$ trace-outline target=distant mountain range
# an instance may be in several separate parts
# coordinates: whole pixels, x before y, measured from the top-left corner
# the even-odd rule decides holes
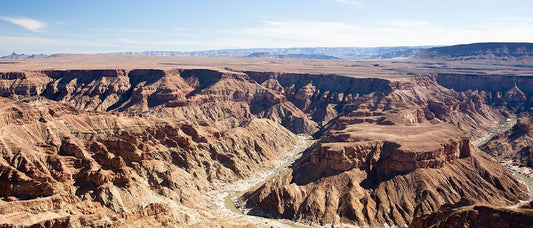
[[[430,47],[426,46],[417,46],[413,47],[372,47],[368,48],[346,47],[327,47],[305,48],[264,48],[242,49],[209,50],[205,51],[180,52],[178,51],[155,51],[129,52],[105,53],[107,54],[157,56],[198,56],[221,57],[251,57],[284,58],[307,59],[343,59],[358,60],[381,59],[386,59],[412,57]]]
[[[352,47],[326,47],[304,48],[264,48],[215,50],[184,52],[176,51],[155,51],[105,53],[102,55],[129,55],[152,56],[197,56],[220,57],[263,58],[296,59],[324,59],[369,60],[384,59],[409,58],[444,61],[473,61],[484,62],[505,61],[512,62],[521,61],[521,62],[533,60],[533,43],[512,43],[495,42],[491,43],[477,43],[438,47],[421,46],[405,47],[368,47],[364,48]],[[12,53],[11,55],[0,57],[0,59],[27,59],[48,57],[49,55],[39,54],[29,55]],[[57,55],[50,55],[52,57]]]
[[[18,54],[14,52],[10,55],[0,57],[0,59],[27,59],[40,58],[47,57],[50,55],[40,54],[31,54],[33,55]]]
[[[246,57],[265,58],[277,58],[284,59],[288,58],[293,59],[339,59],[338,57],[330,56],[331,55],[317,54],[274,54],[267,52],[256,52],[246,56]]]

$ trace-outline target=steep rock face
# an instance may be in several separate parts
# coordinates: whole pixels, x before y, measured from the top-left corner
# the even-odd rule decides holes
[[[358,104],[371,104],[368,109],[385,108],[392,108],[416,102],[423,106],[417,115],[429,115],[427,119],[434,115],[440,120],[453,123],[466,132],[472,132],[472,136],[477,136],[485,133],[493,122],[504,118],[501,112],[493,110],[486,105],[505,104],[511,109],[518,107],[527,108],[532,92],[526,84],[533,82],[525,77],[509,77],[500,83],[491,83],[489,79],[481,76],[471,76],[482,81],[472,82],[470,77],[460,81],[464,76],[445,74],[437,74],[434,80],[430,77],[420,77],[416,82],[408,81],[392,82],[384,79],[368,78],[354,78],[332,75],[286,74],[263,72],[223,72],[208,70],[88,70],[84,71],[61,71],[14,73],[2,73],[4,86],[0,86],[3,96],[16,98],[39,95],[58,101],[69,103],[84,110],[119,111],[143,113],[161,118],[179,118],[221,125],[215,122],[225,122],[233,128],[251,115],[261,118],[269,118],[281,123],[296,133],[308,133],[316,131],[316,126],[309,118],[324,125],[329,121],[354,109],[359,108]],[[403,101],[399,100],[402,94],[393,91],[412,89],[416,90]],[[444,91],[437,83],[460,92]],[[512,89],[515,81],[521,88]],[[153,111],[153,106],[163,110]],[[491,88],[495,85],[506,88]],[[524,94],[529,101],[523,101]],[[423,85],[432,89],[421,87]],[[509,87],[503,86],[510,83]]]
[[[451,123],[472,136],[484,135],[495,121],[503,119],[509,108],[494,109],[488,106],[493,101],[489,93],[482,91],[455,91],[439,86],[437,77],[423,76],[394,81],[374,78],[353,78],[335,75],[318,75],[195,69],[156,70],[142,69],[138,70],[84,70],[0,73],[0,94],[12,100],[3,99],[0,126],[11,137],[1,136],[0,185],[9,187],[0,190],[7,207],[14,207],[25,201],[37,207],[60,195],[74,198],[63,211],[52,207],[34,214],[24,210],[7,212],[1,215],[11,221],[27,220],[29,224],[79,224],[93,226],[125,223],[143,216],[153,217],[152,222],[162,224],[167,221],[152,214],[160,212],[172,221],[190,224],[207,216],[197,207],[205,201],[199,194],[223,182],[235,180],[262,170],[283,151],[292,146],[296,139],[294,133],[311,133],[317,130],[315,120],[325,126],[315,135],[324,137],[298,165],[270,181],[247,199],[253,212],[323,223],[346,222],[358,224],[406,224],[413,216],[434,212],[441,204],[455,202],[463,196],[481,197],[480,201],[502,205],[511,203],[522,197],[523,189],[492,161],[476,152],[458,129],[442,122]],[[516,87],[499,95],[512,101],[522,102],[524,94],[528,99],[528,90]]]
[[[1,216],[14,225],[21,219],[28,221],[28,225],[41,223],[54,224],[78,224],[77,218],[82,215],[88,226],[110,223],[121,224],[125,219],[112,220],[117,216],[127,218],[141,218],[145,214],[157,213],[153,207],[161,208],[170,221],[190,223],[202,218],[193,208],[197,208],[198,202],[203,200],[199,194],[222,182],[236,180],[269,166],[269,162],[277,157],[280,151],[287,150],[297,140],[295,135],[275,122],[268,119],[250,119],[246,124],[222,131],[214,127],[194,125],[183,122],[149,118],[128,114],[115,115],[103,113],[82,111],[71,106],[40,98],[15,101],[1,98],[0,127],[4,133],[0,138],[0,149],[2,153],[0,160],[0,196],[8,202],[2,202],[7,208],[27,201],[42,209],[39,213],[20,211],[7,211]],[[43,208],[43,204],[51,203],[38,198],[54,199],[57,195],[68,196],[71,201],[58,203],[66,207]],[[91,211],[81,212],[86,207],[95,208]],[[97,217],[93,223],[88,222]],[[51,213],[55,216],[46,216]]]
[[[401,120],[411,125],[425,121],[439,122],[440,121],[452,123],[472,137],[478,137],[485,134],[498,122],[505,118],[513,108],[503,107],[499,109],[494,109],[491,94],[484,91],[461,90],[455,91],[444,88],[439,84],[449,85],[441,80],[441,75],[431,75],[415,77],[407,80],[392,81],[375,78],[353,78],[335,75],[314,75],[262,72],[246,72],[252,79],[266,87],[283,93],[290,102],[307,114],[315,121],[325,125],[330,121],[339,117],[351,122],[358,121],[377,121],[384,124]],[[379,110],[396,113],[389,115],[379,114]],[[373,117],[368,117],[367,111],[374,112]],[[361,111],[357,113],[351,112],[357,109]],[[351,117],[343,118],[350,115]]]
[[[408,224],[413,217],[435,212],[443,204],[456,202],[466,195],[482,202],[497,205],[510,205],[528,197],[525,188],[494,160],[481,153],[471,145],[467,135],[461,132],[470,130],[473,136],[487,133],[482,129],[474,131],[477,126],[490,128],[494,121],[503,119],[500,111],[490,108],[477,92],[458,92],[441,87],[430,77],[422,77],[390,84],[392,91],[387,94],[370,93],[343,103],[341,115],[330,124],[318,144],[306,151],[305,156],[291,168],[275,177],[256,189],[245,194],[240,201],[249,213],[278,218],[287,218],[307,223],[371,225],[375,226]],[[462,124],[460,131],[456,126]]]
[[[526,111],[533,105],[533,78],[526,76],[489,75],[458,74],[442,73],[438,73],[436,77],[437,82],[446,88],[450,88],[460,92],[475,91],[479,91],[479,93],[484,95],[486,102],[492,106],[504,106],[517,111]]]
[[[415,127],[410,128],[391,126],[374,126],[366,124],[348,126],[350,127],[343,130],[349,132],[339,134],[332,131],[323,139],[316,152],[311,155],[311,163],[325,169],[330,169],[340,171],[344,171],[356,168],[372,172],[390,173],[401,172],[411,172],[419,168],[442,168],[446,162],[462,157],[469,157],[473,149],[468,139],[453,135],[456,129],[450,129],[444,124],[439,124],[435,126]],[[431,140],[440,143],[441,147],[437,147],[431,150],[431,143],[418,145],[415,147],[426,147],[424,153],[418,153],[405,145],[405,144],[415,140],[427,141]],[[404,133],[404,137],[397,142],[385,141],[376,140],[372,138],[366,139],[364,135],[380,135],[383,137],[391,136],[389,131]],[[435,137],[428,140],[424,137],[429,133]],[[354,140],[356,142],[345,142]],[[382,164],[382,168],[377,166]]]
[[[524,208],[512,209],[495,207],[490,205],[476,204],[473,200],[462,199],[461,201],[453,205],[449,204],[441,206],[439,211],[426,216],[415,218],[409,227],[418,228],[423,228],[430,227],[434,228],[441,227],[495,227],[531,227],[533,224],[533,210],[529,208]]]
[[[1,73],[0,95],[6,97],[11,97],[17,99],[33,96],[43,96],[49,99],[67,103],[84,110],[133,112],[154,115],[160,118],[177,118],[184,117],[184,113],[196,113],[192,121],[215,122],[232,118],[233,122],[228,127],[234,127],[252,115],[262,118],[268,118],[284,125],[296,133],[311,133],[316,131],[316,124],[309,120],[305,114],[288,101],[283,94],[260,85],[243,73],[218,71],[201,69],[181,70],[166,70],[138,69],[129,71],[123,70],[77,70],[10,73]],[[164,111],[152,112],[155,107],[168,109]],[[219,110],[207,110],[213,107]],[[189,116],[183,120],[191,120]]]
[[[0,95],[3,97],[8,97],[16,99],[20,97],[39,96],[46,89],[46,85],[53,80],[49,77],[45,77],[39,72],[8,72],[6,73],[0,73]]]
[[[290,169],[267,182],[257,189],[244,195],[242,199],[245,208],[249,209],[251,214],[265,215],[271,217],[292,219],[307,223],[371,225],[375,226],[408,224],[414,216],[431,213],[445,203],[454,203],[464,196],[472,197],[482,202],[498,205],[510,205],[528,197],[526,189],[495,161],[481,154],[459,135],[457,130],[443,126],[415,127],[408,126],[385,132],[377,126],[361,124],[356,129],[345,129],[353,135],[347,138],[338,133],[329,133],[345,139],[339,142],[324,141],[306,152],[307,156]]]
[[[491,140],[481,147],[482,150],[502,160],[511,160],[525,166],[531,166],[532,156],[531,146],[532,141],[530,132],[531,118],[529,113],[533,104],[533,78],[527,76],[475,75],[439,74],[435,76],[438,83],[466,94],[476,94],[480,99],[473,100],[474,107],[479,107],[478,102],[485,103],[502,111],[503,117],[510,118],[513,112],[523,116],[514,127],[502,133],[495,135]],[[496,124],[511,124],[507,122],[502,123],[501,119]],[[461,129],[465,124],[461,121]],[[443,106],[434,105],[438,108]],[[480,122],[476,117],[476,122]]]
[[[277,73],[245,72],[252,78],[266,87],[282,91],[293,104],[304,112],[310,115],[314,121],[325,123],[338,116],[343,108],[343,103],[360,96],[378,93],[389,94],[392,90],[389,80],[374,78],[353,78],[335,75],[320,75]]]
[[[533,121],[531,116],[525,116],[520,118],[514,126],[508,130],[494,136],[485,144],[480,147],[480,149],[502,160],[511,160],[523,166],[533,167]]]

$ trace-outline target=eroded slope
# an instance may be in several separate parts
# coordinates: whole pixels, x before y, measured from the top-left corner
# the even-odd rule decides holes
[[[289,169],[241,198],[243,206],[249,213],[278,218],[287,218],[309,223],[371,225],[375,226],[408,224],[413,217],[434,212],[443,204],[458,202],[464,195],[492,205],[510,205],[528,197],[525,187],[520,184],[501,166],[493,159],[483,154],[470,144],[469,138],[482,135],[510,112],[506,106],[491,107],[487,93],[483,91],[468,91],[458,92],[444,88],[437,84],[434,76],[413,79],[409,81],[390,83],[393,90],[388,93],[376,93],[351,100],[344,100],[341,117],[334,119],[318,144],[306,152],[306,156]]]
[[[138,221],[146,225],[193,225],[227,221],[210,208],[203,194],[225,182],[230,182],[269,168],[273,160],[292,147],[296,140],[295,133],[314,134],[322,138],[297,165],[273,179],[245,198],[252,212],[300,220],[304,222],[370,224],[407,224],[413,216],[435,211],[444,203],[453,203],[463,196],[481,192],[486,195],[478,195],[479,201],[500,205],[511,204],[524,197],[524,189],[496,163],[470,146],[469,137],[479,137],[518,107],[506,105],[522,95],[516,90],[510,90],[511,96],[500,96],[496,103],[492,91],[468,90],[454,91],[441,86],[437,75],[423,75],[395,80],[324,75],[194,69],[150,69],[116,70],[70,70],[0,73],[0,95],[9,99],[2,99],[1,129],[5,133],[0,139],[2,154],[1,182],[8,187],[0,191],[5,224],[70,224],[87,226],[133,224]]]

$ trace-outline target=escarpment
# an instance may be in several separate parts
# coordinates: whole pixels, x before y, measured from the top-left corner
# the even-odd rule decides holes
[[[440,73],[435,76],[438,83],[447,88],[450,88],[460,92],[465,91],[478,91],[484,94],[486,101],[486,103],[492,106],[505,106],[514,109],[519,109],[516,111],[527,111],[533,105],[533,80],[527,76],[492,75],[455,74],[447,73]]]
[[[533,117],[525,115],[519,118],[515,125],[514,125],[507,130],[494,135],[489,141],[480,147],[480,149],[504,161],[511,161],[521,166],[533,167]],[[512,124],[509,120],[503,126]]]
[[[484,203],[501,206],[511,205],[528,197],[526,189],[495,160],[487,156],[471,145],[469,138],[487,133],[488,129],[511,112],[507,107],[494,108],[489,105],[484,91],[455,91],[444,88],[435,83],[432,76],[391,83],[393,89],[390,93],[374,94],[370,97],[363,96],[343,103],[342,114],[330,124],[317,144],[305,152],[304,157],[295,163],[292,168],[278,175],[259,187],[245,194],[240,200],[243,209],[251,214],[279,218],[291,219],[310,224],[347,224],[379,226],[409,224],[414,217],[433,213],[443,204],[456,202],[465,196]]]
[[[343,107],[343,103],[356,99],[360,96],[374,94],[389,94],[392,90],[389,80],[374,78],[353,78],[335,75],[282,74],[274,73],[246,72],[252,78],[264,86],[284,93],[288,100],[301,110],[310,115],[313,120],[324,124],[336,117],[342,112]]]
[[[408,224],[413,217],[430,213],[436,210],[443,204],[456,202],[464,196],[472,197],[482,202],[498,205],[510,205],[527,198],[527,190],[494,160],[481,153],[471,145],[457,129],[448,124],[412,126],[382,126],[363,123],[350,126],[340,131],[332,130],[314,147],[306,151],[306,155],[290,169],[273,178],[257,189],[247,193],[241,198],[244,207],[252,214],[280,218],[293,219],[304,223],[370,225],[375,226]]]
[[[77,108],[90,111],[122,112],[151,114],[155,108],[165,110],[157,111],[154,115],[160,118],[170,118],[189,119],[200,122],[223,122],[229,119],[234,119],[230,122],[223,123],[234,127],[254,115],[260,118],[268,118],[280,123],[297,133],[310,133],[317,130],[315,124],[311,121],[297,108],[292,103],[288,102],[283,94],[266,88],[254,82],[245,74],[234,72],[221,72],[210,70],[158,70],[79,70],[28,72],[15,75],[11,73],[2,73],[4,80],[4,85],[0,90],[4,97],[12,97],[16,99],[33,96],[42,96],[52,100],[68,103]],[[217,110],[210,110],[214,106]],[[195,115],[191,117],[188,113]]]
[[[247,123],[232,129],[220,129],[183,122],[148,118],[137,115],[117,115],[79,110],[70,106],[45,99],[30,98],[19,101],[2,99],[0,128],[4,134],[0,138],[1,157],[0,164],[0,181],[3,187],[0,191],[0,195],[9,201],[28,200],[59,195],[66,195],[78,201],[99,203],[100,211],[88,212],[92,216],[111,216],[104,208],[119,214],[135,212],[150,204],[165,202],[173,221],[193,220],[185,218],[191,207],[201,200],[200,193],[220,183],[241,178],[264,168],[283,151],[289,149],[296,139],[294,134],[269,119],[251,119]],[[73,214],[63,211],[56,216],[64,217],[83,214]],[[20,218],[18,213],[2,214],[7,218]],[[26,215],[34,220],[39,218]]]
[[[530,227],[533,216],[533,209],[527,206],[523,206],[518,208],[504,208],[483,204],[478,204],[475,200],[463,198],[455,204],[445,204],[436,212],[426,216],[415,218],[409,227],[417,228],[428,227],[462,227],[466,226],[479,227]]]
[[[529,102],[530,92],[519,85],[508,89],[495,101],[494,91],[478,89],[455,90],[442,86],[439,78],[432,75],[418,75],[393,79],[349,77],[345,76],[201,69],[104,69],[100,70],[58,70],[0,73],[0,127],[3,133],[0,137],[0,185],[6,187],[0,189],[0,222],[6,226],[31,225],[108,226],[135,224],[164,226],[197,224],[214,219],[221,222],[205,194],[224,183],[229,183],[268,170],[276,159],[293,147],[297,140],[296,134],[314,134],[320,141],[307,150],[301,160],[257,189],[246,194],[240,201],[254,214],[287,218],[309,223],[336,224],[340,222],[361,225],[408,224],[413,217],[433,213],[444,203],[453,203],[466,196],[493,205],[509,205],[525,197],[525,189],[494,161],[471,146],[470,139],[487,133],[492,126]]]

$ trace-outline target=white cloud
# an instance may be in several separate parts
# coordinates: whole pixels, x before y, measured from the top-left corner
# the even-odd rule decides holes
[[[352,0],[336,0],[334,1],[339,3],[352,5],[358,7],[360,7],[364,5],[361,2]]]
[[[276,48],[299,47],[360,47],[393,46],[444,45],[479,42],[499,41],[504,42],[533,42],[533,17],[531,18],[493,18],[477,24],[466,24],[460,28],[452,28],[421,20],[389,19],[379,21],[363,23],[350,23],[331,21],[303,21],[299,20],[277,21],[262,21],[257,27],[236,29],[224,29],[176,28],[164,30],[122,29],[100,29],[92,32],[90,36],[75,34],[64,34],[57,37],[58,34],[48,34],[49,38],[34,36],[27,37],[21,36],[0,36],[0,50],[7,54],[13,51],[26,53],[83,52],[100,52],[162,50],[191,51],[197,50],[243,48]]]
[[[4,20],[32,31],[37,32],[46,27],[46,23],[32,19],[31,18],[21,17],[13,18],[15,17],[0,17],[0,19]]]
[[[4,45],[0,45],[0,55],[13,52],[19,53],[32,54],[42,53],[46,54],[63,53],[92,53],[105,52],[109,50],[122,50],[120,46],[109,40],[91,40],[75,39],[46,37],[26,36],[4,36],[0,35],[0,43]]]
[[[498,3],[505,2],[502,0],[478,0],[480,4],[487,5],[492,5]]]
[[[284,47],[291,46],[404,46],[427,45],[445,45],[465,43],[497,41],[508,42],[516,42],[520,41],[533,42],[533,28],[527,23],[516,23],[517,19],[502,19],[488,20],[484,24],[472,25],[467,25],[463,28],[451,28],[437,25],[427,21],[407,20],[398,19],[376,22],[369,24],[357,24],[338,22],[294,21],[265,21],[262,26],[244,31],[244,37],[263,37]],[[521,17],[520,21],[529,21]]]

